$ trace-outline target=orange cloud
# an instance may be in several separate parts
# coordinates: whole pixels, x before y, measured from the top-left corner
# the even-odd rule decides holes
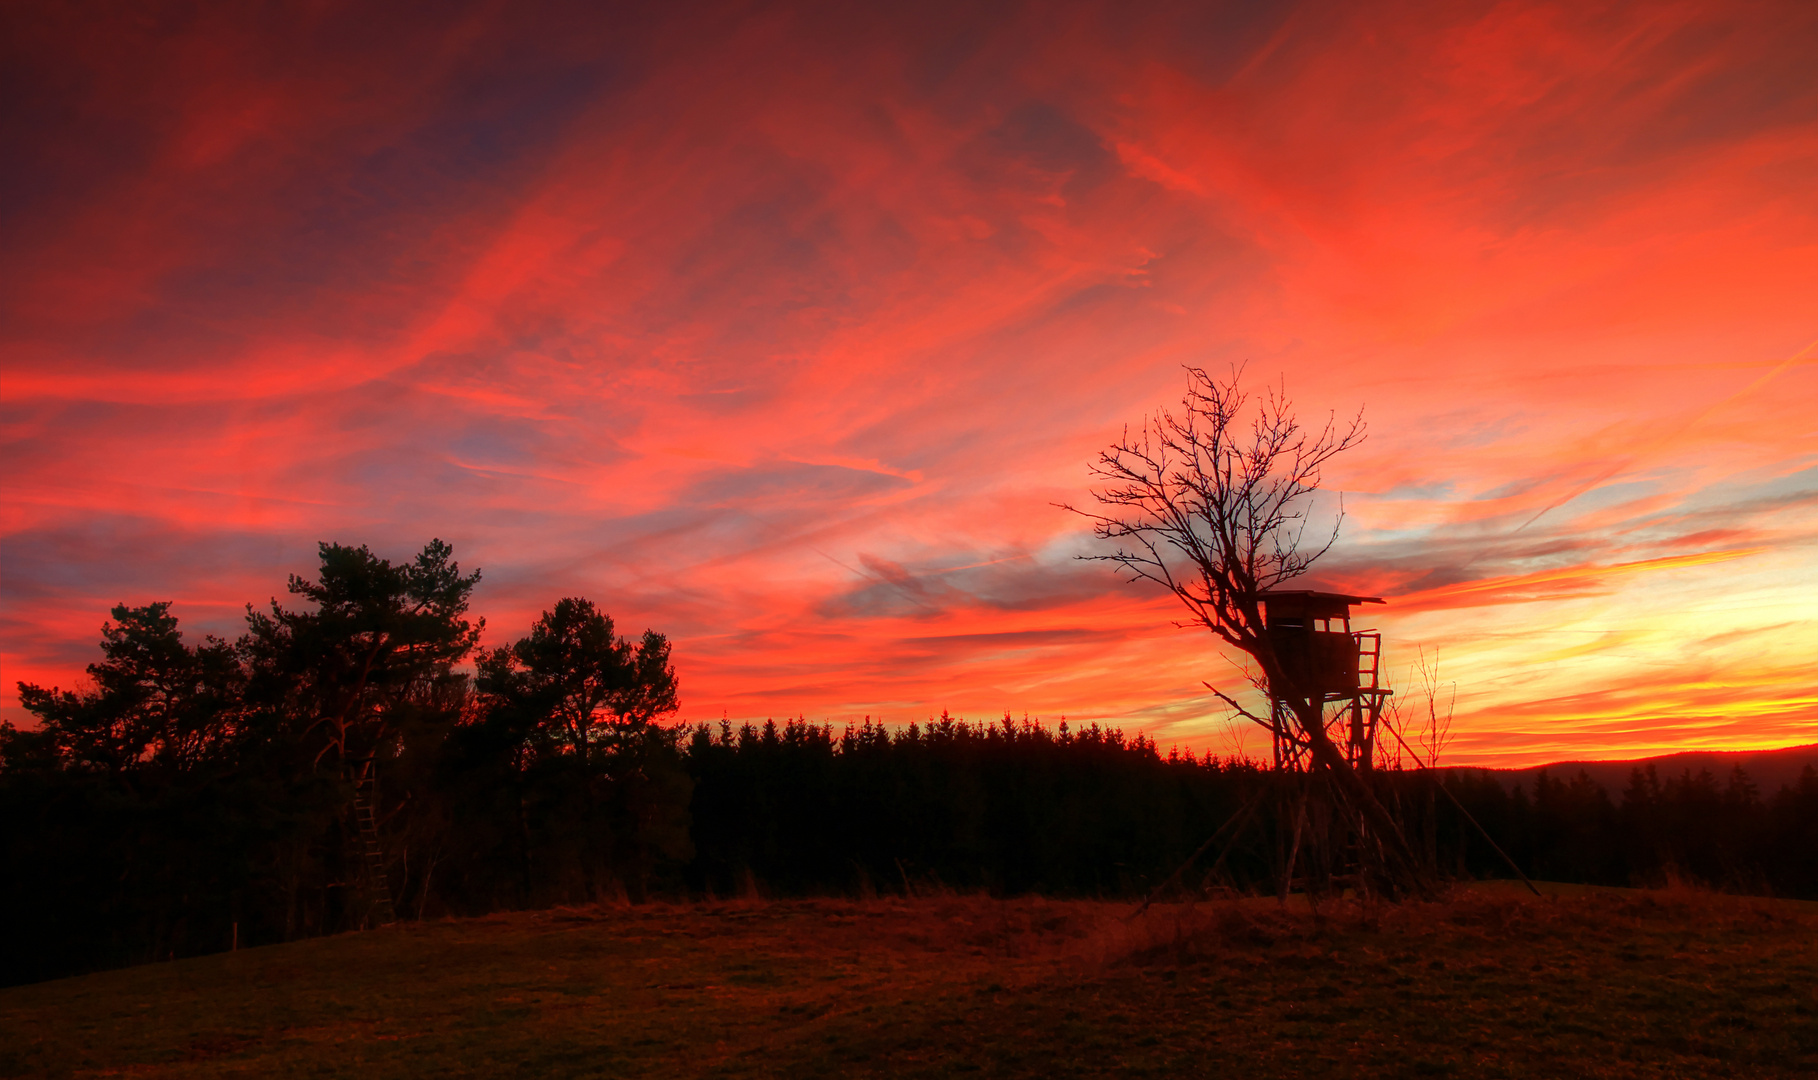
[[[521,630],[559,595],[591,595],[625,625],[675,636],[688,715],[917,718],[940,709],[1111,720],[1199,748],[1222,747],[1221,713],[1200,682],[1242,685],[1240,673],[1157,597],[1074,560],[1091,542],[1058,503],[1085,499],[1085,462],[1125,424],[1178,396],[1183,362],[1283,375],[1307,417],[1367,406],[1373,436],[1328,477],[1346,496],[1347,530],[1323,572],[1398,595],[1382,618],[1393,650],[1438,644],[1461,683],[1461,738],[1473,760],[1528,760],[1538,753],[1810,740],[1809,657],[1783,645],[1812,626],[1783,599],[1814,582],[1818,289],[1818,95],[1805,46],[1818,16],[1773,4],[1669,3],[1640,13],[1518,2],[1447,11],[1423,5],[1075,5],[1062,12],[705,7],[628,16],[562,4],[385,14],[335,4],[90,23],[71,10],[19,19],[18,84],[31,88],[7,131],[21,179],[0,202],[0,431],[8,462],[0,499],[0,661],[8,681],[78,679],[109,604],[171,598],[196,629],[235,633],[239,602],[266,597],[327,538],[403,552],[438,534],[486,573],[477,601],[497,639]],[[1703,657],[1694,673],[1658,632],[1663,608]]]
[[[1596,586],[1621,576],[1711,564],[1760,554],[1769,549],[1758,547],[1662,557],[1606,566],[1575,566],[1520,575],[1494,577],[1446,586],[1397,598],[1398,607],[1407,610],[1435,607],[1452,608],[1475,603],[1518,602],[1540,600],[1551,594]]]

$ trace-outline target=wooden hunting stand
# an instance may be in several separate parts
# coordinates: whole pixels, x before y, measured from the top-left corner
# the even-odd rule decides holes
[[[1268,637],[1286,676],[1323,705],[1342,703],[1327,725],[1334,742],[1344,747],[1349,764],[1362,771],[1373,771],[1377,730],[1384,702],[1393,691],[1381,686],[1381,634],[1373,629],[1352,629],[1351,608],[1356,605],[1385,603],[1381,598],[1309,591],[1271,590],[1260,593]],[[1270,686],[1271,726],[1275,769],[1300,772],[1310,764],[1300,742],[1292,738],[1293,718],[1283,688]],[[1330,728],[1343,727],[1342,734]]]

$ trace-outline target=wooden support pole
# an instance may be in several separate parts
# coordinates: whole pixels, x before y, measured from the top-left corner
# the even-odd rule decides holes
[[[1177,882],[1190,866],[1229,828],[1236,824],[1229,841],[1214,864],[1213,873],[1222,866],[1251,814],[1266,795],[1268,790],[1266,786],[1242,808],[1211,834],[1201,846],[1166,879],[1151,890],[1138,907],[1126,919],[1134,918],[1146,911],[1163,891]]]
[[[1309,774],[1296,809],[1293,837],[1280,882],[1278,893],[1279,902],[1285,906],[1290,891],[1293,874],[1299,855],[1303,831],[1306,824],[1307,804],[1311,792],[1312,776]],[[1311,872],[1309,872],[1309,894],[1311,894]]]
[[[1542,895],[1536,886],[1463,805],[1435,775],[1434,782],[1465,818],[1480,834],[1504,862],[1537,897]],[[1392,724],[1385,724],[1413,759],[1431,774],[1438,771],[1425,764]]]

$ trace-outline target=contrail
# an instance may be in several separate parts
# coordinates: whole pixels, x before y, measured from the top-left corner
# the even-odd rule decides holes
[[[1548,512],[1580,496],[1660,447],[1675,440],[1684,433],[1700,423],[1713,413],[1759,388],[1800,361],[1808,351],[1818,345],[1817,339],[1784,360],[1758,379],[1725,398],[1714,403],[1670,433],[1658,439],[1643,452],[1624,458],[1615,465],[1575,489],[1569,494],[1545,506],[1512,532],[1510,536],[1518,534]]]

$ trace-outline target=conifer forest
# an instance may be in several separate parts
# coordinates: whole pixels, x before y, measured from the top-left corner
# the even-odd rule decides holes
[[[1292,883],[1280,881],[1285,846],[1301,843],[1282,809],[1294,779],[1245,760],[1179,751],[1110,727],[940,716],[904,726],[679,721],[680,691],[663,634],[623,635],[605,610],[583,598],[560,599],[515,642],[483,651],[468,601],[479,574],[464,574],[440,540],[398,565],[360,548],[323,544],[314,576],[292,575],[285,599],[250,607],[238,640],[186,636],[168,602],[113,608],[86,690],[18,687],[38,728],[0,727],[0,818],[5,821],[0,917],[9,929],[0,968],[11,983],[357,929],[381,921],[664,898],[915,895],[929,891],[1141,899],[1161,885],[1199,895],[1343,888],[1308,857]],[[1616,799],[1586,775],[1540,775],[1529,788],[1484,771],[1383,768],[1371,780],[1441,878],[1510,877],[1504,854],[1530,877],[1615,886],[1689,882],[1740,892],[1818,899],[1818,774],[1763,792],[1744,774],[1634,772]]]

